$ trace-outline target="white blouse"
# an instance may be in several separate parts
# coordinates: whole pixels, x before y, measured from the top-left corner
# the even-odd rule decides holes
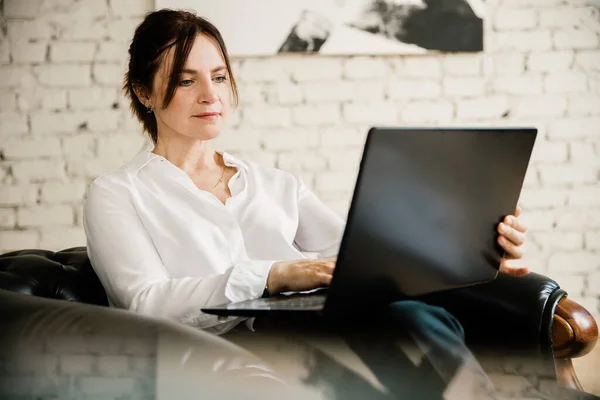
[[[87,251],[94,269],[105,289],[111,306],[127,309],[156,317],[164,317],[216,333],[225,333],[245,318],[220,318],[200,312],[202,307],[256,298],[262,295],[270,268],[275,261],[309,258],[335,257],[338,251],[345,222],[314,195],[297,175],[253,162],[244,162],[225,152],[220,152],[226,165],[234,167],[238,170],[228,183],[232,195],[224,204],[209,192],[198,189],[187,174],[164,158],[143,149],[132,161],[118,169],[98,177],[88,189],[83,212],[83,223],[87,238]]]

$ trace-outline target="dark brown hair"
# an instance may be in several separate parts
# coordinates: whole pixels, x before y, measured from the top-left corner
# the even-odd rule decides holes
[[[238,92],[236,83],[232,73],[230,61],[223,38],[217,28],[207,20],[189,11],[164,9],[147,13],[141,24],[136,28],[133,39],[129,48],[129,66],[124,78],[123,90],[130,99],[130,107],[133,113],[143,125],[144,129],[150,136],[153,142],[157,143],[157,123],[154,113],[148,113],[146,107],[138,98],[134,89],[140,89],[149,94],[153,91],[153,81],[168,49],[175,46],[173,62],[170,68],[168,85],[163,100],[163,108],[167,107],[172,99],[178,86],[181,73],[196,38],[198,34],[203,34],[214,40],[220,49],[226,65],[234,101],[234,105],[238,105]]]

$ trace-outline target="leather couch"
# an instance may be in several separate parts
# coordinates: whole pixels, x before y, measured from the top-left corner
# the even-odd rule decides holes
[[[296,399],[302,388],[283,385],[275,372],[260,358],[220,337],[166,320],[150,318],[127,311],[93,305],[33,296],[0,289],[0,399],[21,400],[90,399],[230,399],[280,399],[282,394]]]
[[[581,390],[581,386],[574,372],[571,359],[589,353],[597,341],[598,327],[590,313],[569,298],[567,293],[553,280],[540,274],[533,273],[519,278],[501,275],[494,281],[489,283],[423,297],[423,301],[443,306],[457,317],[465,329],[467,343],[471,346],[504,345],[514,348],[533,350],[554,360],[558,380],[563,386]],[[40,298],[52,299],[50,309],[60,304],[87,303],[95,310],[108,305],[106,295],[90,264],[85,247],[76,247],[57,252],[35,249],[15,251],[0,255],[0,293],[16,292]],[[106,309],[106,312],[123,313],[134,319],[142,317],[123,310]],[[65,300],[72,303],[59,302],[55,300]]]

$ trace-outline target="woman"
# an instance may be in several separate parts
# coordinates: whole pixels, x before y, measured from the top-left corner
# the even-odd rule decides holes
[[[252,162],[240,160],[225,152],[215,152],[212,142],[222,131],[232,103],[237,104],[237,88],[223,40],[217,29],[207,21],[188,12],[161,10],[148,14],[136,31],[129,50],[130,60],[123,87],[131,101],[131,108],[154,143],[153,151],[142,151],[129,163],[96,179],[89,188],[84,208],[84,225],[88,241],[87,248],[93,266],[105,288],[111,305],[153,316],[174,319],[189,325],[221,334],[230,330],[245,319],[233,318],[224,321],[199,311],[202,307],[290,291],[308,290],[329,284],[345,223],[321,202],[296,175]],[[460,347],[466,358],[460,325],[442,309],[415,302],[396,302],[389,308],[402,326],[439,347],[442,360],[449,347]],[[519,209],[499,225],[500,243],[507,255],[501,267],[504,272],[521,275],[528,270],[508,266],[505,260],[521,258],[525,230],[518,220]],[[433,331],[442,324],[446,329],[442,335]]]

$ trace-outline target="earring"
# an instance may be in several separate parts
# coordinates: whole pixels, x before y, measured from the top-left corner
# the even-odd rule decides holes
[[[151,107],[147,107],[147,111],[145,111],[149,114],[153,112],[153,106],[149,106]]]

